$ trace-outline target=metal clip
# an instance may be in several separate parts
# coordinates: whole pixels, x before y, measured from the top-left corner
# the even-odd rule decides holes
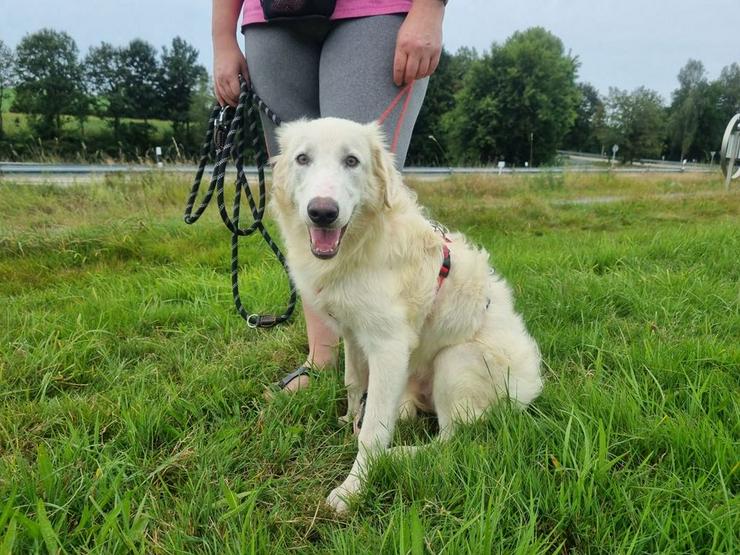
[[[260,327],[267,328],[275,326],[277,323],[277,318],[272,315],[261,315],[258,320],[258,326]]]
[[[228,131],[228,127],[226,123],[226,114],[229,106],[224,106],[221,110],[218,117],[214,122],[214,135],[213,140],[215,145],[218,150],[222,150],[224,148]]]

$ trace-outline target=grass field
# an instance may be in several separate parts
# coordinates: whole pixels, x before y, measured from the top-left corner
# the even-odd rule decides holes
[[[326,494],[346,476],[356,449],[351,430],[336,422],[344,401],[340,372],[327,372],[306,392],[265,402],[262,389],[305,356],[302,319],[272,331],[249,331],[232,309],[228,277],[228,235],[211,207],[206,220],[188,228],[180,218],[188,180],[168,176],[114,177],[94,185],[61,188],[0,183],[0,552],[119,553],[733,553],[740,549],[740,307],[740,194],[725,193],[719,177],[674,177],[547,176],[538,178],[463,179],[414,185],[431,215],[489,250],[495,267],[515,286],[518,307],[542,349],[547,383],[542,397],[523,414],[502,405],[446,445],[435,445],[412,459],[379,459],[350,517],[338,518],[322,504]],[[242,297],[252,309],[277,310],[287,297],[280,269],[256,240],[244,240]],[[426,442],[435,431],[432,417],[400,426],[395,443]],[[604,196],[620,196],[617,202],[600,202]]]

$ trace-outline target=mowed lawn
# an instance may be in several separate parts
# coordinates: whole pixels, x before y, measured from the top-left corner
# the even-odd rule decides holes
[[[228,234],[211,207],[205,220],[192,227],[182,224],[181,211],[188,187],[187,178],[150,175],[68,187],[0,183],[0,553],[506,553],[736,553],[740,547],[740,308],[740,193],[725,193],[720,176],[609,177],[603,176],[468,178],[412,183],[431,215],[491,251],[492,264],[514,285],[518,307],[542,350],[547,383],[542,396],[524,413],[502,405],[444,445],[435,444],[413,458],[380,458],[350,515],[339,519],[322,502],[348,472],[356,450],[351,430],[336,421],[344,406],[341,371],[328,371],[305,392],[265,401],[262,390],[305,357],[305,332],[301,317],[272,331],[250,331],[233,310],[229,285]],[[255,238],[242,240],[242,298],[250,309],[280,310],[288,296],[281,269]],[[433,417],[401,425],[395,443],[429,442],[436,430]]]

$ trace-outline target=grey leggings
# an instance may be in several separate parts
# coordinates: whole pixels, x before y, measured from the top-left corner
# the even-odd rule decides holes
[[[331,21],[311,19],[307,20],[248,25],[244,31],[246,56],[251,82],[256,92],[281,119],[289,121],[301,118],[339,117],[365,123],[378,119],[387,112],[383,125],[389,147],[395,142],[396,166],[401,170],[405,160],[413,128],[425,95],[428,79],[416,80],[408,98],[398,98],[401,91],[393,82],[392,75],[396,36],[405,16],[397,14]],[[263,115],[262,122],[266,135],[268,150],[272,155],[278,151],[274,125]],[[394,108],[389,111],[394,99],[399,99]]]

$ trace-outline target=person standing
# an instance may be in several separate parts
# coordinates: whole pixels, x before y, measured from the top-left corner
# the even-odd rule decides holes
[[[403,167],[415,122],[422,105],[429,77],[437,69],[442,49],[442,27],[446,0],[296,0],[212,0],[212,36],[214,55],[214,91],[220,105],[236,106],[240,89],[239,76],[247,80],[266,104],[286,122],[301,118],[340,117],[363,123],[377,120],[381,122],[399,170]],[[309,352],[305,363],[283,377],[278,384],[281,389],[292,391],[308,386],[310,370],[320,370],[335,364],[339,339],[320,312],[303,301]],[[272,121],[261,113],[269,155],[277,153],[276,129]],[[246,57],[236,39],[236,24],[242,25]],[[323,11],[323,15],[305,14],[293,18],[294,9]],[[270,17],[282,9],[289,17]]]

